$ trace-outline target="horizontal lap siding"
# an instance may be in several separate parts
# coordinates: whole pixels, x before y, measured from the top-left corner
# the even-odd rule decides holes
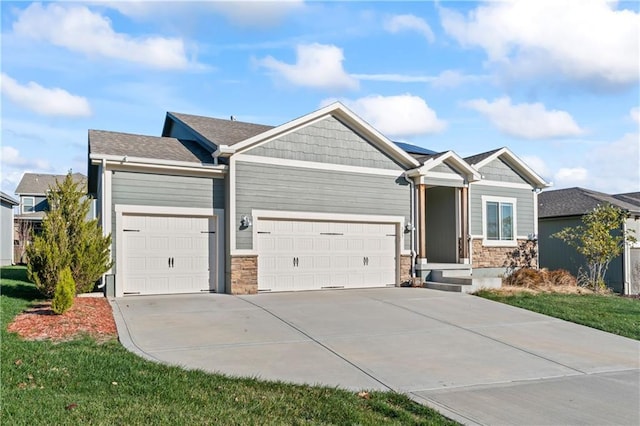
[[[201,208],[224,208],[224,180],[209,178],[153,174],[115,171],[112,177],[112,209],[116,204],[154,206]],[[112,231],[112,258],[116,259],[115,246],[116,235]],[[112,210],[112,230],[115,231],[116,227],[115,220],[116,216],[114,211]]]
[[[112,184],[112,196],[113,204],[120,204],[158,206],[203,208],[224,208],[224,184],[222,179],[138,173],[116,171],[113,175]]]
[[[532,190],[527,189],[500,187],[496,186],[476,185],[471,184],[470,195],[471,234],[476,235],[482,235],[482,211],[483,207],[482,202],[482,196],[489,196],[513,198],[517,198],[517,219],[517,232],[519,236],[525,236],[534,232],[534,212],[533,195]]]
[[[395,162],[343,123],[331,116],[320,121],[309,125],[252,149],[246,154],[294,160],[327,163],[362,167],[379,168],[395,170],[403,170]]]
[[[236,217],[234,223],[238,224],[242,215],[251,215],[252,209],[267,210],[371,215],[384,215],[403,216],[408,223],[410,214],[410,187],[401,177],[385,176],[319,170],[251,163],[243,163],[239,161],[236,164]],[[236,229],[236,249],[252,249],[252,233],[250,229],[241,230]],[[409,238],[405,238],[405,248],[409,249]]]

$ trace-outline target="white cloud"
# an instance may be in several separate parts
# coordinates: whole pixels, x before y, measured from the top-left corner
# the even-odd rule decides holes
[[[636,133],[628,133],[618,140],[600,145],[586,154],[586,165],[590,171],[593,189],[609,193],[637,192],[640,188],[640,134]]]
[[[298,45],[296,51],[296,64],[288,64],[269,56],[258,61],[258,64],[270,70],[287,81],[295,85],[309,87],[334,90],[345,89],[356,89],[360,86],[357,80],[345,72],[342,65],[344,58],[342,49],[332,45],[324,45],[316,43]]]
[[[550,76],[558,73],[571,80],[603,86],[616,86],[633,84],[639,81],[639,64],[640,14],[630,10],[616,10],[617,2],[602,0],[558,0],[554,1],[507,1],[486,3],[469,12],[466,16],[450,9],[440,8],[441,23],[446,32],[464,46],[478,46],[485,50],[491,63],[501,66],[517,78],[538,75]]]
[[[15,103],[23,107],[39,114],[53,116],[68,116],[75,117],[91,115],[91,109],[88,100],[83,97],[71,94],[65,90],[58,88],[46,88],[34,82],[30,82],[25,85],[21,85],[15,80],[4,73],[0,73],[0,87],[2,94]]]
[[[543,159],[539,157],[534,155],[528,156],[521,156],[522,160],[534,171],[539,175],[547,180],[552,175],[549,168]]]
[[[486,75],[480,75],[464,74],[457,70],[446,70],[437,75],[418,75],[396,74],[351,74],[351,76],[359,80],[372,81],[392,82],[397,83],[427,83],[437,88],[451,88],[460,86],[466,83],[478,82],[487,80],[490,77]]]
[[[39,159],[29,159],[22,157],[18,149],[6,145],[1,147],[0,153],[2,174],[2,178],[0,182],[0,186],[3,191],[12,194],[17,186],[22,177],[23,173],[28,172],[37,172],[48,173],[52,172],[52,168],[47,160]]]
[[[513,105],[509,97],[503,97],[490,102],[483,99],[477,99],[466,102],[464,105],[481,113],[488,118],[499,131],[511,136],[528,139],[540,139],[581,135],[584,131],[576,123],[568,112],[557,110],[548,111],[542,103],[526,103]]]
[[[557,171],[554,175],[554,187],[559,188],[563,188],[579,186],[585,186],[589,178],[589,174],[586,168],[579,167],[573,168],[562,168]]]
[[[387,19],[384,23],[385,30],[391,33],[397,33],[401,31],[415,31],[421,34],[430,42],[435,42],[435,37],[431,28],[425,20],[414,15],[408,14],[402,15],[395,15]]]
[[[405,95],[387,96],[374,95],[353,100],[345,99],[340,99],[341,102],[382,133],[389,137],[403,137],[442,132],[446,126],[446,122],[438,118],[435,111],[429,107],[425,100],[417,96],[406,94]],[[335,99],[323,100],[322,105],[333,103]]]
[[[162,69],[186,69],[190,64],[186,56],[185,46],[182,39],[153,36],[135,38],[123,33],[118,33],[113,29],[111,21],[106,17],[92,11],[86,5],[51,3],[44,6],[39,3],[33,3],[22,12],[13,26],[14,33],[23,37],[44,41],[90,56],[100,56],[128,61]]]
[[[634,121],[639,124],[640,124],[640,109],[639,107],[635,107],[630,110],[629,115],[633,121]]]

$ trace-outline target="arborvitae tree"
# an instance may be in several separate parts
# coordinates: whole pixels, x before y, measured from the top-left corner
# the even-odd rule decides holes
[[[63,314],[73,306],[75,294],[75,284],[69,267],[65,267],[61,272],[58,282],[57,282],[51,306],[52,311],[57,314]]]
[[[74,181],[72,176],[69,172],[62,182],[57,181],[47,194],[49,209],[43,221],[43,230],[39,236],[34,236],[34,242],[27,248],[29,277],[44,294],[49,297],[53,295],[60,272],[68,266],[74,279],[77,293],[84,293],[92,290],[95,282],[113,265],[109,260],[109,251],[111,244],[111,236],[103,236],[101,229],[98,225],[97,219],[87,220],[91,202],[85,195],[84,188],[80,188],[78,183]]]

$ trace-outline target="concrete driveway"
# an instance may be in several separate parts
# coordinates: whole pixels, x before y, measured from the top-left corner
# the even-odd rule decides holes
[[[189,368],[240,376],[256,376],[264,379],[362,389],[396,390],[437,409],[447,416],[468,424],[524,424],[528,425],[587,424],[640,425],[640,342],[472,296],[412,288],[359,289],[235,296],[212,294],[116,298],[112,301],[120,338],[124,346],[146,358]]]

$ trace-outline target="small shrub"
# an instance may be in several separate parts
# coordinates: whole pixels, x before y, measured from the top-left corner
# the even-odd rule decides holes
[[[563,269],[558,269],[560,270],[556,270],[548,272],[548,276],[547,279],[550,284],[554,286],[565,286],[576,287],[578,284],[577,279],[572,274],[567,271]]]
[[[52,311],[57,314],[62,314],[69,310],[73,306],[76,287],[69,267],[65,267],[61,272],[56,287],[51,306]]]

